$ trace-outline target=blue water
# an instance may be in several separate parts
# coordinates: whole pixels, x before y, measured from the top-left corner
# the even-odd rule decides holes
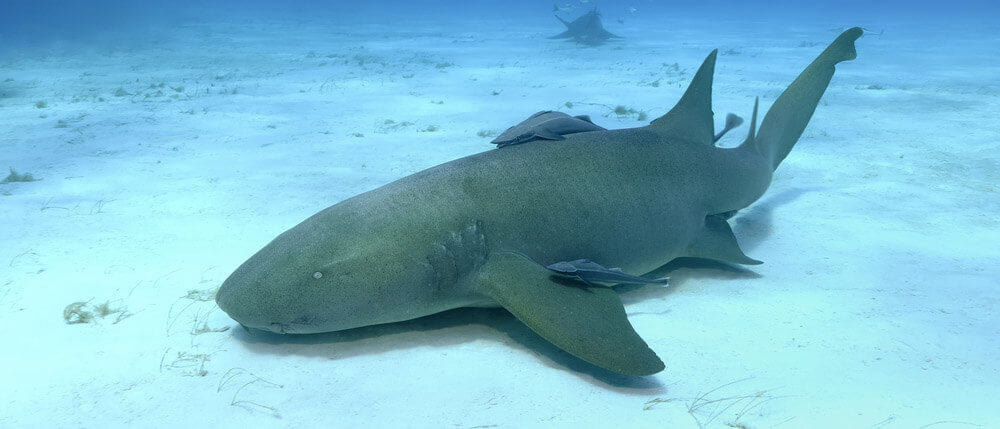
[[[6,336],[0,355],[0,427],[74,427],[156,425],[239,427],[362,427],[536,427],[541,426],[704,427],[998,427],[993,397],[1000,388],[998,329],[1000,134],[1000,1],[875,1],[556,1],[568,20],[597,7],[608,30],[624,37],[596,47],[545,38],[563,31],[550,1],[0,1],[0,181],[10,166],[42,180],[0,184],[0,323]],[[493,149],[488,137],[543,108],[587,115],[606,128],[641,127],[672,107],[705,54],[719,47],[714,99],[716,124],[731,110],[747,119],[756,96],[765,108],[840,30],[855,25],[866,28],[857,60],[841,64],[811,123],[763,198],[729,220],[749,255],[766,263],[744,270],[708,264],[677,265],[667,289],[647,287],[621,291],[631,322],[668,366],[664,373],[638,380],[603,373],[548,344],[503,311],[476,310],[328,335],[279,339],[245,333],[209,299],[233,269],[278,234],[330,204],[454,158]],[[106,302],[129,310],[122,323],[65,324],[66,304]],[[640,108],[648,117],[614,114],[618,105]],[[746,131],[746,123],[719,143],[732,146]]]
[[[390,22],[402,27],[414,22],[448,22],[454,20],[487,20],[498,24],[532,22],[557,28],[550,16],[553,3],[570,6],[573,10],[562,13],[570,17],[596,7],[607,20],[653,20],[660,18],[701,21],[720,20],[768,21],[807,20],[846,22],[877,28],[881,22],[907,22],[925,27],[929,31],[941,28],[996,25],[1000,5],[990,1],[894,1],[874,2],[859,0],[815,3],[789,0],[769,2],[719,1],[674,2],[643,0],[621,2],[537,1],[378,1],[368,2],[346,1],[263,1],[194,1],[188,0],[164,2],[116,0],[79,1],[23,0],[4,0],[0,5],[0,33],[6,45],[19,42],[37,43],[56,40],[85,40],[100,36],[118,37],[130,33],[142,34],[152,29],[168,29],[173,26],[193,22],[283,18],[340,25]]]

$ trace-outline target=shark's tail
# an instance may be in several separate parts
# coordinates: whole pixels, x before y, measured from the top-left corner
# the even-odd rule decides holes
[[[853,43],[865,32],[860,28],[856,27],[845,31],[832,42],[789,86],[777,99],[768,111],[760,125],[759,132],[754,136],[754,126],[756,122],[756,104],[754,110],[754,118],[749,136],[742,146],[752,145],[763,156],[771,161],[772,168],[776,168],[788,154],[805,129],[821,97],[824,93],[835,71],[835,65],[840,62],[855,59],[857,54]]]

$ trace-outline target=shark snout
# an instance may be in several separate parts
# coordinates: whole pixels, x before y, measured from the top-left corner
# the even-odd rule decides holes
[[[220,309],[244,327],[279,333],[289,333],[294,332],[289,323],[283,323],[266,314],[247,297],[243,296],[246,292],[240,288],[225,284],[216,293],[216,302]]]
[[[248,311],[248,307],[239,296],[239,288],[234,286],[228,279],[217,291],[215,299],[218,306],[222,310],[233,319],[245,327],[257,327],[260,321],[250,312]]]
[[[271,305],[267,305],[268,299],[261,293],[262,289],[253,283],[241,282],[236,276],[232,276],[221,285],[216,294],[216,302],[220,309],[244,327],[282,333],[287,332],[280,320],[273,314],[268,314]]]
[[[316,301],[302,296],[302,288],[282,287],[271,279],[255,275],[245,276],[243,270],[237,270],[217,290],[215,300],[220,309],[245,328],[249,328],[283,334],[299,334],[321,332],[316,325],[322,323],[327,319],[319,317],[309,306]],[[276,292],[283,289],[286,293]]]

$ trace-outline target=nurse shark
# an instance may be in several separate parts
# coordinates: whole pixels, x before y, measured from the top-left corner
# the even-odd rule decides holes
[[[595,46],[602,44],[607,40],[621,37],[609,32],[604,28],[600,18],[600,14],[595,10],[593,10],[572,21],[567,21],[557,16],[555,17],[566,26],[566,31],[548,38],[553,39],[574,39],[577,43]]]
[[[746,140],[734,148],[715,147],[711,91],[717,50],[709,54],[678,103],[663,116],[640,128],[595,130],[582,123],[557,128],[561,138],[541,138],[493,149],[438,165],[345,200],[323,210],[278,236],[235,270],[223,283],[215,296],[219,307],[244,327],[289,334],[319,333],[408,320],[460,307],[503,307],[550,343],[583,360],[615,373],[642,376],[660,372],[665,365],[633,328],[612,284],[665,282],[643,276],[678,257],[706,258],[734,264],[759,264],[741,251],[727,219],[765,194],[775,170],[799,139],[835,72],[835,64],[856,58],[854,42],[864,33],[859,27],[843,31],[777,98],[757,128],[756,101]]]

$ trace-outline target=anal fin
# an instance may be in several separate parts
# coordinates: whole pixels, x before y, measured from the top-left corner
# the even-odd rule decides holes
[[[724,262],[746,265],[756,265],[764,263],[749,257],[741,250],[734,234],[727,221],[724,214],[706,216],[704,228],[688,250],[688,256],[716,260]]]

